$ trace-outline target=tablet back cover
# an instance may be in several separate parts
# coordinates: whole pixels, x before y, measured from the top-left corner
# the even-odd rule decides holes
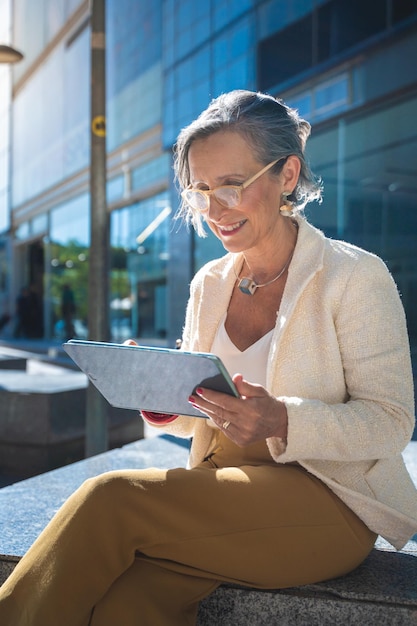
[[[212,388],[234,395],[233,384],[228,383],[221,371],[223,366],[216,357],[167,349],[76,340],[72,340],[64,344],[64,349],[111,405],[116,407],[136,410],[140,409],[164,413],[188,415],[198,417],[205,417],[201,412],[191,406],[188,400],[198,386]]]

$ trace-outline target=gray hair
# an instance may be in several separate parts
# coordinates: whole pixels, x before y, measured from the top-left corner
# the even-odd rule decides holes
[[[236,132],[243,136],[253,149],[256,160],[265,165],[275,160],[283,159],[270,170],[273,175],[279,175],[285,163],[285,158],[293,154],[299,158],[301,165],[299,179],[293,193],[287,198],[294,211],[301,211],[308,202],[321,199],[321,180],[313,174],[306,160],[304,153],[306,143],[311,131],[311,125],[299,116],[297,111],[289,107],[282,101],[267,94],[243,90],[235,90],[221,95],[212,101],[207,108],[189,125],[181,130],[174,148],[174,171],[179,186],[182,190],[190,184],[190,176],[188,155],[191,144],[198,139],[203,139],[217,132],[226,130]],[[184,218],[187,223],[191,222],[200,236],[205,236],[202,216],[182,202],[176,216]]]

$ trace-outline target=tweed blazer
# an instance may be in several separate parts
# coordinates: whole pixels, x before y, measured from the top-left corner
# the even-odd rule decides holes
[[[410,352],[404,312],[396,286],[388,270],[380,258],[345,242],[328,239],[303,218],[298,216],[299,233],[277,317],[267,364],[267,390],[286,404],[288,416],[287,444],[275,437],[267,439],[268,450],[276,463],[297,462],[327,485],[374,531],[400,549],[417,530],[417,492],[406,469],[401,453],[411,438],[414,425],[414,399]],[[232,254],[227,254],[220,259],[210,262],[197,273],[192,282],[183,335],[183,349],[209,352],[220,321],[227,309],[235,282]],[[189,464],[192,468],[203,460],[208,449],[212,430],[203,419],[180,416],[163,428],[173,434],[193,437]]]

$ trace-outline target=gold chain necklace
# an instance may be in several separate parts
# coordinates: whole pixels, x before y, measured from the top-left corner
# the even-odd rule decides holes
[[[293,252],[291,252],[290,256],[281,270],[273,279],[265,283],[261,284],[257,284],[255,280],[247,277],[240,279],[236,271],[235,264],[235,258],[233,258],[233,268],[236,279],[238,281],[238,287],[241,292],[247,295],[254,295],[256,289],[267,286],[273,283],[281,277],[289,265],[293,255]]]

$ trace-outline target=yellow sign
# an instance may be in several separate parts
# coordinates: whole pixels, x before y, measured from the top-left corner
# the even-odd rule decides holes
[[[104,137],[106,134],[106,120],[104,116],[96,116],[92,121],[92,131],[96,136],[100,137]]]

